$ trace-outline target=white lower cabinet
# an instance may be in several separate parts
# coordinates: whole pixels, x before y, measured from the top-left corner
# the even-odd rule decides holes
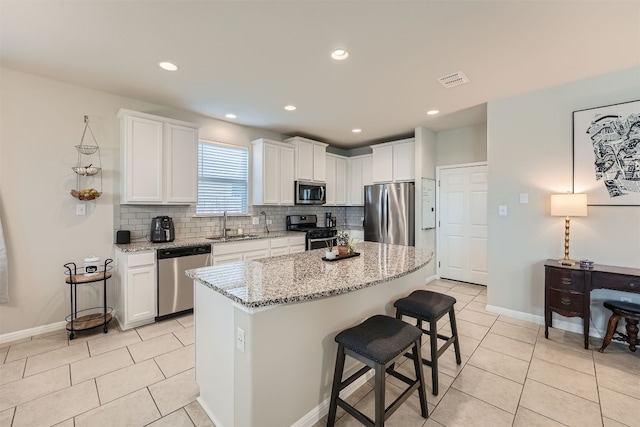
[[[155,320],[157,307],[156,262],[156,251],[150,251],[127,253],[116,251],[117,266],[115,272],[117,291],[117,302],[116,317],[120,326],[124,330],[151,323]]]
[[[285,255],[289,254],[289,238],[285,237],[270,239],[270,256],[274,257],[277,256]]]
[[[304,234],[300,232],[301,236],[285,237],[238,242],[219,244],[214,244],[213,248],[212,265],[215,265],[239,261],[249,261],[257,259],[285,255],[295,253],[304,252],[306,243]]]
[[[289,240],[289,254],[305,252],[306,250],[306,236],[303,234],[302,236],[290,237]]]
[[[213,265],[217,265],[231,262],[242,261],[247,261],[267,257],[269,256],[269,239],[261,239],[249,241],[218,244],[213,244]]]

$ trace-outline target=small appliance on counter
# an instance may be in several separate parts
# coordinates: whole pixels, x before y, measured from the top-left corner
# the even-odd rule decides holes
[[[151,222],[150,241],[155,243],[164,242],[171,242],[175,240],[175,235],[174,224],[172,218],[165,216],[159,216],[153,218]]]

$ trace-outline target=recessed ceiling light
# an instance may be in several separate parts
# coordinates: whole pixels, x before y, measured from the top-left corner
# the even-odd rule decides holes
[[[176,65],[170,62],[160,62],[158,65],[163,69],[169,71],[175,71],[179,68]]]
[[[353,131],[351,132],[356,133],[361,133],[362,131],[361,129],[357,128],[351,130]]]
[[[337,49],[332,52],[331,55],[332,58],[339,61],[344,60],[348,58],[349,54],[346,50],[342,49]]]
[[[296,110],[296,107],[292,105],[288,105],[283,108],[288,111],[292,111]]]
[[[226,116],[224,117],[231,119],[235,119],[237,116],[235,114],[229,113],[224,115]]]
[[[427,110],[427,115],[435,115],[439,113],[439,110],[429,110],[428,112]]]

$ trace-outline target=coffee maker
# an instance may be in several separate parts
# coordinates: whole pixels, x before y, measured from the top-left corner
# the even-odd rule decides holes
[[[159,216],[153,218],[151,222],[151,226],[150,239],[151,242],[171,242],[175,239],[175,235],[174,224],[172,218],[165,216]]]

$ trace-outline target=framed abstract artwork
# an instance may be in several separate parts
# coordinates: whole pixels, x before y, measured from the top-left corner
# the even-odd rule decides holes
[[[640,100],[578,111],[573,112],[573,181],[574,193],[586,193],[589,206],[640,206]]]

